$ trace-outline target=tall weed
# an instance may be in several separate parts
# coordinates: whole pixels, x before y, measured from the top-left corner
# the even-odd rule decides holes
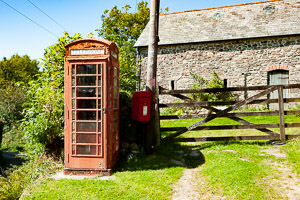
[[[0,176],[0,200],[6,199],[11,200],[19,199],[24,191],[28,186],[28,185],[36,180],[54,173],[58,170],[62,168],[62,164],[54,161],[55,160],[43,155],[37,159],[29,161],[20,167],[15,167],[11,169],[7,170],[3,176]]]

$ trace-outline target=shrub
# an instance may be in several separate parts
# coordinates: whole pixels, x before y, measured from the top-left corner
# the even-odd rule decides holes
[[[9,199],[14,200],[20,198],[23,192],[28,186],[29,184],[38,179],[43,177],[48,176],[53,173],[62,168],[61,163],[55,161],[51,158],[44,155],[37,159],[30,161],[26,163],[20,167],[15,167],[5,172],[6,177],[0,176],[0,200],[5,199]]]
[[[25,95],[23,91],[19,88],[10,84],[5,87],[6,88],[1,88],[0,91],[0,117],[3,121],[3,147],[8,148],[16,146],[22,146],[22,143],[18,144],[18,143],[23,140],[15,141],[15,138],[20,139],[23,135],[19,130],[19,123],[18,123],[23,117],[22,111],[23,111],[24,106],[23,106],[28,100]]]
[[[206,80],[201,76],[198,75],[191,72],[191,74],[195,83],[192,87],[192,89],[196,89],[215,88],[225,88],[223,82],[217,74],[217,73],[213,71],[211,75],[211,76],[210,80]],[[230,101],[235,99],[236,98],[232,92],[216,92],[214,93],[195,93],[191,95],[192,98],[198,101]]]
[[[132,104],[131,106],[132,100],[132,96],[130,93],[123,91],[121,91],[120,94],[120,135],[120,139],[123,140],[128,136],[131,134],[135,135],[135,123],[132,119],[131,121],[131,114]]]

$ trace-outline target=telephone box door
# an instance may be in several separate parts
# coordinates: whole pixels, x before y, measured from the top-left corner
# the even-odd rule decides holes
[[[104,128],[106,117],[104,113],[105,111],[105,84],[103,80],[105,80],[106,62],[92,62],[88,63],[70,62],[71,70],[71,76],[69,76],[70,85],[71,87],[66,86],[66,97],[70,99],[66,106],[69,111],[68,117],[69,129],[66,133],[66,139],[69,139],[70,145],[68,147],[68,165],[72,168],[88,168],[92,169],[104,167],[106,166],[105,159],[98,159],[104,157],[104,148],[105,144],[103,144],[104,140]],[[67,96],[68,95],[72,96],[69,98]]]

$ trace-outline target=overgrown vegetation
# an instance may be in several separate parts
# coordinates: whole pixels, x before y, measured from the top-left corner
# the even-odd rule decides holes
[[[98,176],[94,179],[74,180],[67,180],[67,179],[56,181],[47,179],[29,188],[30,193],[22,199],[69,199],[67,198],[76,199],[129,199],[170,199],[172,192],[172,185],[182,174],[183,167],[178,167],[173,164],[168,163],[169,159],[176,157],[175,149],[176,150],[190,151],[187,147],[183,147],[179,145],[169,145],[171,144],[162,146],[160,150],[151,156],[147,156],[143,154],[134,155],[130,157],[121,159],[115,173],[114,172],[115,180],[97,180]]]
[[[28,55],[21,56],[17,55],[17,54],[8,59],[4,57],[0,62],[0,118],[4,123],[3,148],[16,149],[22,149],[24,144],[20,139],[24,135],[19,130],[19,121],[24,118],[22,112],[24,108],[24,103],[28,101],[24,90],[14,84],[21,82],[26,85],[27,85],[29,81],[36,79],[39,72],[38,62],[35,60],[31,60]]]
[[[209,80],[207,80],[201,76],[191,72],[190,73],[193,78],[194,83],[191,88],[192,89],[220,88],[224,88],[225,87],[223,82],[217,74],[217,73],[213,71]],[[201,102],[206,101],[212,102],[219,101],[232,101],[236,99],[236,97],[233,92],[215,92],[213,93],[193,93],[189,95],[190,98],[197,101]],[[179,109],[175,107],[170,107],[172,108],[166,108],[162,111],[161,115],[167,115],[171,114],[176,115],[187,114],[192,112],[196,110],[201,110],[201,108],[181,108]],[[182,100],[177,100],[173,102],[175,103],[179,103],[183,101]]]
[[[192,87],[192,89],[196,89],[215,88],[223,88],[225,87],[222,79],[220,79],[220,78],[215,71],[213,71],[209,80],[204,79],[203,77],[198,75],[191,72],[191,76],[192,76],[195,83]],[[200,101],[230,101],[235,99],[236,98],[233,94],[232,92],[216,92],[214,93],[195,93],[190,96],[195,100]]]
[[[57,43],[45,49],[44,57],[43,70],[37,80],[30,81],[24,88],[27,92],[26,94],[29,101],[24,112],[25,117],[22,121],[22,129],[25,135],[27,152],[31,155],[39,155],[44,152],[52,155],[58,158],[60,157],[63,149],[64,100],[64,67],[65,45],[68,43],[81,38],[81,34],[77,34],[70,36],[66,31],[63,36],[59,38]]]
[[[136,77],[136,51],[133,46],[140,35],[149,21],[150,11],[148,7],[148,2],[142,1],[137,4],[137,11],[133,13],[129,11],[131,8],[128,4],[121,8],[123,9],[118,9],[116,5],[110,10],[105,10],[102,16],[102,23],[101,28],[97,30],[99,34],[99,36],[116,43],[119,49],[120,78],[120,86],[121,90],[127,91],[131,93],[135,91],[137,78]]]
[[[136,74],[136,50],[133,46],[144,29],[148,22],[150,18],[150,10],[148,6],[148,2],[144,1],[140,1],[136,6],[136,12],[130,12],[130,5],[126,5],[119,9],[116,5],[110,10],[105,10],[102,16],[102,24],[100,29],[97,29],[99,36],[116,43],[119,49],[120,78],[120,89],[128,92],[133,93],[136,89],[136,83],[137,79]],[[169,8],[165,8],[166,13]]]
[[[12,200],[19,199],[23,192],[28,186],[32,182],[37,180],[48,176],[53,173],[57,172],[57,170],[62,169],[62,165],[55,161],[51,158],[45,156],[41,156],[40,158],[32,160],[26,163],[20,167],[15,167],[10,169],[5,172],[5,177],[0,175],[0,200]]]

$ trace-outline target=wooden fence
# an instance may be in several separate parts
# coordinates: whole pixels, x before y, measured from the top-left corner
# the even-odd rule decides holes
[[[209,110],[212,114],[177,115],[160,116],[160,120],[183,119],[202,119],[197,122],[187,127],[168,127],[160,128],[161,132],[169,131],[174,133],[171,134],[162,139],[163,141],[182,142],[218,141],[231,140],[287,140],[300,136],[300,135],[285,135],[285,128],[300,127],[300,123],[285,123],[284,118],[285,115],[299,115],[300,111],[284,111],[284,103],[296,102],[300,102],[300,98],[283,98],[283,89],[291,89],[300,88],[300,84],[290,84],[288,85],[260,86],[240,87],[209,89],[172,90],[167,90],[163,88],[159,87],[159,95],[170,95],[184,101],[183,103],[173,103],[159,104],[159,108],[174,107],[182,108],[187,107],[200,107]],[[258,91],[258,93],[248,98],[241,101],[233,101],[203,102],[199,102],[190,98],[185,94],[198,93],[232,92],[236,92],[237,91],[242,91],[246,92],[251,91]],[[181,138],[176,137],[188,131],[211,130],[232,130],[235,129],[255,129],[266,134],[267,135],[245,136],[233,136],[211,137]],[[270,103],[278,103],[278,110],[274,111],[239,112],[231,112],[246,105],[253,104],[268,104]],[[279,123],[273,124],[254,124],[239,117],[254,116],[270,116],[272,115],[279,115]],[[218,117],[226,117],[242,124],[243,125],[231,125],[209,126],[204,126],[204,124]],[[277,90],[278,92],[278,99],[270,99],[266,98],[267,95]],[[268,128],[280,128],[280,133],[274,132]],[[226,109],[222,110],[215,106],[228,106]]]

